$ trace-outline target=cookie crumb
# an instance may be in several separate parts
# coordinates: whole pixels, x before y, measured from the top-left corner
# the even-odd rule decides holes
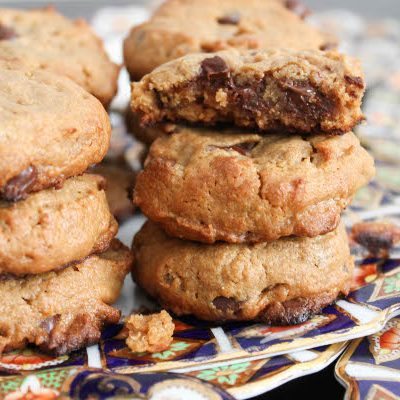
[[[371,255],[377,256],[378,255],[387,255],[389,251],[396,243],[400,242],[400,227],[388,222],[377,222],[363,222],[355,224],[352,228],[351,234],[354,241],[367,249]]]
[[[164,309],[160,313],[148,315],[134,314],[127,318],[125,325],[128,330],[128,335],[126,343],[132,352],[148,352],[152,353],[166,350],[172,342],[173,338],[172,337],[175,327],[171,317]]]

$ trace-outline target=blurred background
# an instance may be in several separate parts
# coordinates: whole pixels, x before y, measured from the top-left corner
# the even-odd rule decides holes
[[[373,0],[303,0],[303,3],[307,5],[315,11],[322,11],[326,9],[339,8],[345,8],[349,10],[354,11],[366,17],[381,18],[383,17],[400,18],[400,0],[383,0],[379,1]],[[4,1],[0,0],[0,5],[9,6],[37,7],[38,4],[46,5],[50,3],[56,5],[59,10],[71,17],[86,15],[88,18],[94,10],[103,6],[111,6],[137,4],[141,5],[154,3],[154,0],[133,0],[129,1],[125,0],[88,0],[84,1],[72,0],[34,1],[19,0],[9,1]]]

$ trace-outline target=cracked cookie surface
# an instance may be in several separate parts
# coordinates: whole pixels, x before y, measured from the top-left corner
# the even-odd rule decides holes
[[[61,189],[48,189],[31,195],[25,200],[15,203],[4,202],[0,201],[0,274],[8,274],[19,275],[43,273],[66,265],[72,262],[83,259],[91,254],[106,250],[118,230],[118,226],[109,209],[105,193],[103,188],[105,184],[104,179],[99,176],[86,174],[80,177],[71,178],[66,181]]]
[[[57,13],[52,7],[30,10],[21,10],[0,8],[0,57],[2,61],[9,61],[33,69],[40,69],[61,75],[70,78],[95,96],[105,105],[109,103],[117,91],[117,79],[119,72],[119,67],[111,62],[103,47],[101,40],[95,35],[86,21],[82,20],[72,21]]]
[[[23,199],[30,193],[54,186],[58,186],[69,177],[81,174],[91,165],[100,162],[106,154],[109,145],[111,129],[108,115],[99,101],[69,79],[48,72],[19,69],[5,65],[0,60],[0,198],[13,201]]]
[[[132,272],[135,281],[152,296],[159,300],[162,306],[178,315],[192,314],[201,319],[219,322],[230,320],[258,320],[275,324],[294,324],[304,322],[311,314],[319,312],[323,307],[331,303],[341,294],[346,295],[349,291],[353,268],[353,262],[349,249],[347,236],[343,223],[331,233],[313,238],[285,238],[272,242],[253,245],[219,243],[211,245],[203,244],[172,238],[166,235],[155,223],[148,221],[134,238],[133,249],[135,256],[135,264]]]
[[[202,52],[207,53],[232,48],[245,50],[250,49],[284,48],[303,49],[323,49],[334,46],[335,39],[322,33],[301,19],[305,16],[306,9],[296,2],[291,1],[267,0],[169,0],[159,7],[149,21],[133,28],[124,43],[124,57],[126,66],[133,80],[139,79],[160,65],[187,54]]]
[[[183,121],[213,125],[217,123],[228,123],[243,127],[256,128],[265,131],[323,132],[335,134],[349,132],[363,117],[360,106],[365,87],[362,73],[358,61],[350,57],[334,52],[310,51],[296,51],[284,49],[239,53],[233,50],[209,54],[191,54],[161,66],[142,78],[141,82],[133,82],[131,106],[133,111],[139,114],[143,125],[166,121]]]
[[[374,163],[372,158],[361,146],[357,137],[352,132],[339,136],[307,136],[276,134],[262,136],[234,130],[220,131],[179,126],[177,133],[157,139],[152,145],[143,171],[138,174],[133,199],[147,217],[158,223],[172,236],[209,243],[220,240],[233,243],[271,241],[287,235],[315,236],[329,232],[336,228],[342,211],[348,204],[357,190],[368,182],[374,175]]]
[[[81,262],[59,271],[22,278],[5,278],[0,280],[0,353],[24,347],[29,344],[38,346],[43,351],[56,354],[65,354],[96,342],[100,339],[101,330],[106,324],[118,323],[120,316],[120,312],[109,305],[116,301],[120,293],[124,279],[132,264],[132,256],[129,250],[117,241],[113,241],[111,246],[106,252],[99,255],[93,255]]]

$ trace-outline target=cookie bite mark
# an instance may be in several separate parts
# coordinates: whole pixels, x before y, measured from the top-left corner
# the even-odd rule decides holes
[[[216,53],[212,56],[200,55],[189,55],[162,66],[132,85],[132,110],[140,115],[143,123],[148,124],[164,121],[183,121],[213,125],[220,123],[227,123],[249,128],[256,128],[268,132],[281,130],[308,133],[321,132],[335,134],[345,133],[364,118],[360,109],[364,88],[364,82],[357,61],[335,52],[276,50],[266,51],[245,52],[225,51]]]
[[[6,40],[10,40],[15,38],[18,36],[15,30],[11,27],[4,25],[0,23],[0,41]]]
[[[36,181],[37,177],[37,169],[33,166],[29,166],[16,176],[8,181],[4,187],[0,191],[0,197],[1,197],[8,201],[18,201],[26,198],[31,189],[34,185]]]

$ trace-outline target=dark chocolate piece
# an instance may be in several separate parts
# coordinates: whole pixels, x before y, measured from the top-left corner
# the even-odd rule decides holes
[[[240,21],[240,19],[241,17],[239,12],[235,11],[235,12],[230,13],[218,18],[217,21],[220,24],[237,25]]]
[[[301,2],[298,0],[286,0],[285,3],[286,8],[287,8],[291,11],[297,15],[302,19],[303,19],[310,15],[311,14],[311,10]]]
[[[37,169],[33,166],[29,166],[18,175],[8,181],[4,187],[2,188],[0,193],[2,197],[6,200],[11,201],[16,201],[21,200],[26,198],[28,193],[35,183],[37,178]]]
[[[218,310],[225,314],[232,313],[236,313],[240,310],[241,302],[238,301],[233,298],[228,298],[223,296],[219,296],[214,299],[212,303]]]
[[[206,77],[210,80],[216,78],[224,78],[229,76],[229,68],[225,61],[219,56],[215,56],[213,57],[204,59],[201,63],[201,71],[202,71],[201,75]]]
[[[14,38],[18,36],[17,35],[14,29],[10,27],[4,25],[0,23],[0,41],[3,40],[9,40]]]

